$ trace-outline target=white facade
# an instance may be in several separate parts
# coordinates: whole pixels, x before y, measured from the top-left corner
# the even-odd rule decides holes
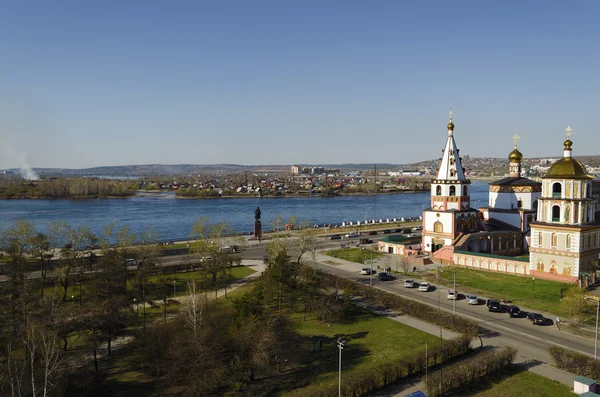
[[[513,209],[519,209],[528,210],[533,209],[536,205],[537,199],[541,196],[541,192],[533,192],[529,191],[517,192],[494,192],[490,191],[489,196],[489,206],[494,208]]]

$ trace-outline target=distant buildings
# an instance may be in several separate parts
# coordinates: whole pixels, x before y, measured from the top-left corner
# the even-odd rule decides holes
[[[313,167],[293,165],[291,167],[291,171],[293,175],[324,175],[322,174],[331,175],[339,175],[341,170],[337,169],[326,169],[323,167]]]

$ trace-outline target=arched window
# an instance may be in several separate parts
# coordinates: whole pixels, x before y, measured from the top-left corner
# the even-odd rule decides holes
[[[450,171],[450,176],[453,177],[454,177],[454,174],[455,172],[452,168]]]
[[[517,205],[519,209],[522,208],[523,204],[522,200],[520,198],[517,202]]]
[[[552,222],[560,222],[560,206],[556,205],[552,207]]]
[[[443,233],[443,224],[440,222],[438,221],[434,223],[434,232],[439,233]]]
[[[551,247],[555,248],[557,245],[557,237],[556,233],[552,233],[551,238]]]
[[[463,196],[467,196],[468,195],[468,191],[467,186],[464,186],[463,189]]]
[[[452,185],[451,187],[450,185],[449,193],[450,191],[449,195],[451,196],[455,196],[456,194],[456,187]]]
[[[539,232],[538,235],[538,245],[540,248],[543,244],[543,236],[542,232]]]
[[[442,192],[441,194],[442,191],[441,186],[437,185],[439,186],[436,186],[436,194],[437,196],[441,196]]]
[[[571,238],[570,234],[567,234],[566,237],[566,243],[565,241],[566,249],[569,250],[570,250],[571,246]]]
[[[552,186],[552,197],[556,198],[560,198],[562,190],[561,183],[557,182],[555,182]]]

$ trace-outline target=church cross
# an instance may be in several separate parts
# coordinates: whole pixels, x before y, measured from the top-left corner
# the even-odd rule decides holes
[[[451,108],[449,112],[450,121],[452,121],[453,117],[453,112]]]
[[[570,125],[569,124],[565,130],[567,137],[568,140],[570,140],[570,137],[572,133],[572,129]]]
[[[517,147],[518,142],[520,138],[520,137],[517,133],[517,131],[515,131],[515,135],[513,136],[513,140],[515,148]]]

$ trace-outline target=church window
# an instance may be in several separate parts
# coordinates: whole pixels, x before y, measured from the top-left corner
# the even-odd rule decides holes
[[[522,208],[523,204],[522,200],[520,198],[517,202],[517,206],[519,209]]]
[[[468,194],[468,190],[467,186],[464,186],[463,189],[463,196],[467,196]]]
[[[537,265],[537,271],[542,272],[544,271],[544,264],[542,260],[540,260],[542,259],[538,260]]]
[[[455,173],[454,169],[451,169],[450,172],[450,176],[453,177],[454,177],[454,173]]]
[[[552,207],[552,222],[560,222],[560,206],[556,205]]]
[[[438,221],[434,223],[434,232],[439,233],[443,233],[443,224],[440,222]]]
[[[450,192],[449,196],[455,196],[456,194],[456,187],[454,186],[450,186],[449,192]]]
[[[571,246],[571,238],[570,234],[567,234],[566,236],[565,245],[567,250],[570,250]]]
[[[454,154],[453,150],[451,149],[449,153],[451,157],[452,156],[454,155]]]
[[[561,183],[557,182],[555,182],[552,186],[552,197],[555,198],[560,198],[561,196],[562,190]]]
[[[437,185],[439,186],[436,186],[436,195],[439,196],[443,193],[442,192],[441,186]]]
[[[454,159],[455,158],[450,158],[450,165],[454,165],[454,161],[455,163]]]
[[[588,237],[588,248],[591,248],[592,246],[592,234],[589,234]]]
[[[539,232],[538,235],[538,245],[540,248],[543,244],[543,236],[542,232]]]
[[[556,233],[552,233],[551,238],[551,246],[552,248],[556,248],[557,246],[557,237]]]

